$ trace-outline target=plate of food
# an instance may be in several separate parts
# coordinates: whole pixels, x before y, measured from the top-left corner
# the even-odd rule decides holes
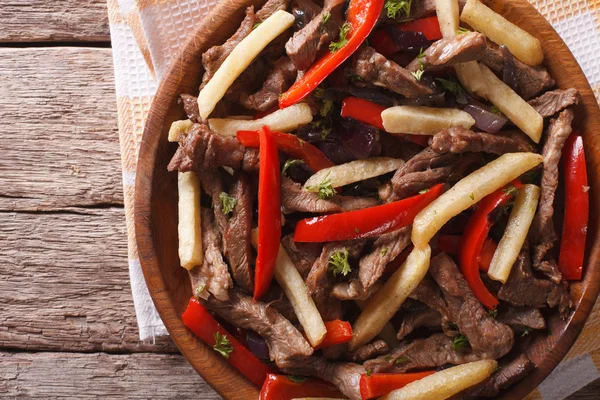
[[[598,179],[600,114],[594,95],[581,69],[560,37],[527,1],[481,0],[233,0],[219,3],[193,34],[161,83],[151,109],[140,149],[135,196],[135,221],[139,255],[151,296],[174,342],[197,372],[226,399],[376,398],[395,399],[463,399],[493,397],[521,399],[542,382],[568,352],[585,323],[599,291]]]

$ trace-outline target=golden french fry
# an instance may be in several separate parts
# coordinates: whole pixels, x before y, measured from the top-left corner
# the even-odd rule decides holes
[[[455,36],[459,26],[459,5],[457,0],[435,0],[436,12],[440,27],[441,32],[444,38]]]
[[[476,94],[485,99],[487,99],[487,82],[480,69],[478,61],[471,61],[464,63],[458,64],[454,66],[455,71],[460,82],[467,91],[472,94]]]
[[[446,192],[432,202],[417,215],[413,223],[412,242],[416,248],[428,248],[428,244],[432,237],[452,218],[478,202],[486,196],[497,190],[544,161],[543,157],[535,153],[508,153],[503,155],[462,179]]]
[[[428,245],[421,249],[414,248],[403,265],[385,282],[384,286],[369,299],[367,304],[353,325],[353,337],[349,344],[349,348],[351,351],[368,342],[380,333],[382,329],[390,320],[405,300],[416,288],[428,271],[430,262],[431,250]]]
[[[389,349],[392,349],[399,345],[400,342],[397,338],[397,332],[393,325],[388,321],[383,327],[379,333],[378,336],[387,344]],[[368,303],[368,300],[355,300],[355,302],[361,311],[365,308]]]
[[[506,229],[500,241],[492,259],[488,272],[489,278],[505,283],[509,277],[512,267],[516,261],[526,239],[536,211],[541,192],[540,187],[533,185],[524,185],[519,191],[509,218]]]
[[[193,123],[190,119],[184,120],[174,121],[171,125],[168,136],[168,142],[178,142],[181,134],[189,132],[193,125]]]
[[[419,106],[395,106],[384,110],[381,115],[385,130],[390,133],[398,133],[428,135],[434,135],[444,129],[460,126],[464,127],[468,129],[476,123],[471,115],[461,110],[448,108],[439,108]]]
[[[203,253],[201,229],[201,212],[200,199],[201,191],[200,184],[195,172],[178,172],[178,228],[179,246],[178,250],[181,266],[189,270],[198,265],[202,265],[203,259]]]
[[[198,103],[200,115],[203,120],[207,118],[232,84],[268,44],[289,28],[295,22],[293,15],[282,10],[278,10],[258,26],[246,37],[237,45],[221,65],[212,78],[200,92],[198,98]]]

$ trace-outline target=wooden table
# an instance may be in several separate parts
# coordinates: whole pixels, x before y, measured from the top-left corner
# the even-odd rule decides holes
[[[112,59],[105,0],[0,0],[0,119],[3,129],[0,139],[0,287],[0,398],[52,398],[58,396],[78,398],[138,398],[219,399],[218,395],[195,373],[167,337],[152,343],[139,342],[128,276],[126,239]],[[599,399],[600,385],[599,380],[574,395],[570,399]]]

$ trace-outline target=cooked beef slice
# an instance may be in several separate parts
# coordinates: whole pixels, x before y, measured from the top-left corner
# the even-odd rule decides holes
[[[515,58],[516,76],[517,83],[520,94],[526,101],[555,86],[555,82],[546,69],[542,66],[537,66],[533,67],[526,64]],[[489,40],[481,59],[482,62],[497,73],[502,73],[504,69],[504,57],[498,45]]]
[[[339,204],[343,211],[353,211],[376,206],[381,204],[377,199],[367,197],[356,197],[350,196],[336,195],[331,199]]]
[[[240,26],[233,36],[228,39],[223,45],[214,46],[207,50],[202,56],[202,62],[205,72],[202,79],[201,89],[210,81],[218,69],[233,50],[242,40],[250,34],[256,22],[253,5],[246,9],[246,15]]]
[[[295,242],[293,239],[293,234],[285,236],[282,240],[282,245],[298,271],[304,280],[306,279],[313,265],[320,255],[322,250],[322,245],[317,243],[307,243]]]
[[[416,300],[426,305],[431,309],[435,310],[442,316],[443,320],[442,326],[447,321],[451,320],[451,315],[448,306],[441,293],[439,288],[433,280],[427,277],[422,280],[410,296],[411,299]]]
[[[433,43],[424,53],[423,57],[419,57],[412,61],[406,68],[408,71],[415,72],[419,70],[432,71],[437,70],[460,63],[479,60],[481,57],[486,46],[486,36],[478,32],[471,32],[463,34],[441,39]]]
[[[199,107],[197,101],[197,97],[187,94],[180,94],[180,98],[178,99],[178,103],[182,105],[185,113],[189,119],[193,122],[197,123],[201,122],[199,111]]]
[[[252,257],[251,239],[253,204],[254,192],[252,183],[248,175],[243,172],[239,172],[234,176],[234,180],[230,190],[230,196],[236,199],[237,203],[229,220],[226,226],[223,237],[224,241],[224,253],[230,265],[236,284],[248,292],[252,292],[253,288],[253,284],[250,267],[250,261]]]
[[[408,226],[392,232],[384,234],[378,237],[373,244],[371,252],[362,257],[359,263],[359,278],[360,282],[365,289],[369,289],[381,276],[387,264],[397,258],[402,252],[411,242],[411,227]]]
[[[217,301],[211,298],[206,303],[206,307],[220,316],[227,321],[235,326],[252,330],[264,338],[269,348],[270,358],[280,368],[284,368],[308,357],[313,354],[313,349],[298,330],[285,318],[272,307],[260,301],[254,301],[252,297],[245,295],[238,289],[231,289],[229,293],[229,300],[225,302]]]
[[[311,0],[295,0],[292,9],[292,13],[295,18],[295,26],[299,29],[303,28],[321,12],[321,7],[316,4]]]
[[[481,132],[474,132],[463,127],[456,127],[454,128],[444,129],[432,137],[429,141],[430,147],[437,152],[442,153],[484,152],[501,155],[506,153],[521,152],[531,152],[535,151],[534,147],[524,135],[518,135],[514,134],[509,136],[501,133],[497,134],[492,134]]]
[[[239,100],[243,106],[249,109],[263,111],[267,111],[277,104],[279,96],[293,84],[297,75],[297,70],[289,57],[281,57],[275,64],[273,68],[267,76],[260,90],[255,93],[243,97]]]
[[[345,2],[344,0],[325,0],[322,11],[311,20],[306,26],[295,33],[285,46],[287,54],[299,71],[305,71],[312,65],[320,51],[327,48],[328,45],[338,37],[343,21],[343,17],[342,13]],[[329,18],[323,17],[328,14]]]
[[[257,173],[259,169],[259,150],[255,148],[245,148],[242,164],[242,168],[244,171]]]
[[[190,272],[190,278],[194,295],[204,298],[207,297],[201,293],[206,291],[214,296],[217,301],[226,301],[229,299],[228,290],[233,286],[227,265],[223,260],[220,248],[221,246],[221,237],[218,231],[214,225],[214,217],[211,209],[203,208],[201,212],[202,217],[201,221],[202,227],[202,241],[204,254],[202,266],[195,266]]]
[[[489,377],[481,383],[473,387],[468,389],[457,396],[456,399],[466,400],[477,399],[483,397],[495,397],[499,394],[501,390],[508,388],[518,381],[524,378],[535,366],[525,354],[521,354],[507,363],[500,364],[500,368]]]
[[[219,170],[205,170],[198,173],[198,177],[201,183],[203,190],[211,197],[212,207],[215,217],[217,226],[222,236],[225,233],[228,222],[228,218],[222,211],[220,200],[220,194],[224,192],[223,178]]]
[[[262,22],[265,20],[277,11],[282,10],[287,10],[289,4],[289,0],[268,0],[260,9],[255,15],[257,22]]]
[[[260,90],[261,89],[261,85],[267,78],[270,67],[265,57],[261,55],[255,58],[252,62],[235,80],[227,90],[224,96],[224,99],[230,102],[244,105],[251,94]]]
[[[461,333],[466,336],[474,352],[481,354],[483,358],[497,359],[508,353],[514,344],[514,335],[510,327],[494,319],[477,299],[456,265],[452,259],[443,252],[431,259],[430,273],[441,289],[453,322],[457,325]]]
[[[349,281],[341,282],[335,284],[331,292],[331,296],[337,299],[345,301],[354,300],[365,300],[367,299],[380,288],[380,285],[376,284],[372,286],[368,289],[365,289],[358,279],[354,275]]]
[[[395,373],[399,373],[417,369],[427,369],[436,368],[448,364],[457,365],[479,360],[485,358],[475,353],[469,348],[453,348],[453,339],[447,336],[442,333],[438,333],[424,339],[418,339],[411,342],[404,341],[400,345],[384,356],[381,356],[375,359],[367,361],[362,365],[373,373],[391,372]]]
[[[540,308],[548,305],[553,308],[558,306],[561,316],[566,317],[571,306],[571,301],[568,292],[563,284],[557,284],[545,279],[539,279],[534,276],[531,269],[531,263],[528,243],[526,243],[513,266],[507,282],[503,285],[498,293],[499,299],[518,307],[531,307]]]
[[[526,330],[540,330],[546,328],[546,323],[543,316],[538,308],[530,307],[509,307],[506,311],[499,314],[497,320],[511,327],[515,332],[522,332]]]
[[[436,11],[435,0],[413,0],[411,5],[410,14],[409,18],[405,18],[408,19],[417,19],[429,16],[435,15]],[[459,6],[459,11],[463,9],[466,3],[466,0],[458,0]],[[401,18],[405,19],[404,15]]]
[[[384,354],[388,353],[389,351],[388,345],[382,340],[376,340],[376,341],[366,344],[362,346],[350,353],[350,357],[351,361],[356,362],[362,362]]]
[[[579,94],[578,90],[574,88],[568,89],[558,89],[553,91],[549,91],[536,98],[529,101],[529,104],[543,117],[550,117],[563,110],[571,106],[579,104]]]
[[[402,340],[416,329],[424,327],[427,328],[442,328],[442,317],[439,312],[418,301],[413,301],[410,308],[405,308],[403,304],[402,313],[402,322],[397,334],[397,339]]]
[[[551,120],[546,133],[546,138],[542,154],[544,158],[541,182],[541,196],[537,211],[532,225],[531,234],[534,246],[533,265],[534,269],[542,272],[555,283],[559,283],[562,278],[555,260],[549,252],[557,239],[553,221],[555,193],[558,185],[559,173],[559,165],[563,147],[572,130],[572,123],[574,115],[572,110],[568,109],[561,112],[557,118]]]
[[[423,82],[417,80],[409,71],[375,51],[372,47],[367,46],[363,46],[355,52],[353,57],[352,74],[359,76],[362,80],[387,89],[400,94],[408,98],[414,98],[433,94],[433,90]]]

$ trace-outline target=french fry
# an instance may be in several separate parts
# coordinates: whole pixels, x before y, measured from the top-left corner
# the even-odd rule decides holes
[[[203,120],[207,118],[232,84],[269,43],[290,27],[294,23],[294,19],[293,15],[282,10],[278,10],[258,26],[246,37],[237,45],[217,70],[213,77],[200,92],[198,98],[198,103],[200,115]]]
[[[375,157],[371,158],[353,161],[343,164],[323,169],[311,176],[303,186],[307,191],[309,187],[315,187],[326,179],[330,180],[333,187],[340,187],[357,182],[383,175],[396,170],[404,164],[404,160],[384,157]]]
[[[488,272],[489,278],[505,283],[509,277],[512,267],[517,259],[525,241],[537,209],[541,191],[539,187],[534,185],[524,185],[519,191],[509,218],[506,229],[500,241],[492,259]]]
[[[514,55],[523,62],[530,65],[540,65],[543,61],[544,57],[540,41],[530,34],[507,20],[502,16],[489,8],[478,0],[468,0],[461,14],[460,19],[468,24],[476,30],[484,34],[494,42],[500,45],[506,45],[513,55]]]
[[[327,332],[325,325],[319,312],[312,298],[308,295],[308,291],[304,281],[284,248],[280,245],[275,265],[274,276],[291,304],[298,319],[310,344],[314,347],[320,344],[323,340]],[[258,229],[254,229],[252,233],[252,240],[255,247],[257,246],[258,234]]]
[[[392,349],[399,345],[400,342],[397,338],[397,332],[393,325],[388,321],[383,327],[379,333],[378,336],[387,344],[389,349]],[[364,309],[368,303],[368,300],[355,300],[355,302],[361,311]]]
[[[181,266],[189,270],[198,265],[202,265],[203,259],[203,253],[201,229],[201,211],[200,200],[201,190],[199,181],[195,172],[178,172],[178,228],[179,246],[178,250]]]
[[[454,68],[458,78],[463,87],[471,94],[476,94],[485,99],[487,99],[487,82],[480,69],[478,61],[465,62],[467,63],[456,64]]]
[[[540,141],[543,129],[543,118],[538,112],[492,72],[487,66],[480,64],[480,69],[487,82],[487,99],[491,102],[503,113],[518,127],[532,139],[536,144]]]
[[[416,248],[428,248],[428,244],[432,237],[452,218],[468,208],[474,205],[487,195],[504,186],[521,175],[543,162],[543,157],[535,153],[508,153],[503,155],[462,179],[446,192],[432,202],[417,215],[413,223],[412,242]]]
[[[436,12],[440,27],[441,32],[444,38],[455,36],[459,26],[459,5],[457,0],[435,0]]]
[[[387,280],[382,288],[369,299],[368,303],[354,323],[353,328],[353,337],[349,344],[350,351],[354,350],[374,338],[390,320],[405,300],[415,289],[428,271],[430,262],[431,250],[429,246],[426,246],[422,249],[413,249],[404,264]]]
[[[415,381],[380,398],[380,400],[442,400],[447,399],[460,392],[481,382],[492,374],[496,370],[498,363],[494,360],[481,360],[449,368],[435,373],[419,380]]]
[[[175,142],[179,141],[180,135],[183,133],[187,133],[192,128],[193,124],[192,120],[186,119],[188,120],[182,120],[174,121],[171,125],[168,136],[168,142]]]
[[[283,132],[289,132],[297,128],[302,125],[312,122],[313,118],[310,108],[307,103],[301,103],[282,109],[278,110],[262,118],[255,120],[244,120],[229,118],[213,118],[208,120],[210,128],[219,135],[235,137],[238,130],[256,130],[261,129],[264,125],[268,126],[273,130]]]
[[[434,135],[444,129],[453,127],[462,126],[468,129],[474,125],[475,121],[472,116],[462,110],[447,108],[438,108],[419,106],[395,106],[384,110],[381,115],[385,130],[390,133],[398,133],[428,135]]]

